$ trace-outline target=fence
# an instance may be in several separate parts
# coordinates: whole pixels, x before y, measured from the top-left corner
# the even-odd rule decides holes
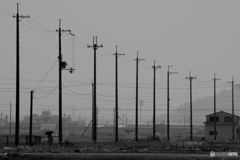
[[[9,146],[10,144],[10,146],[15,145],[15,135],[0,135],[0,143],[3,145]],[[30,145],[29,140],[29,135],[19,135],[19,145]],[[37,136],[33,135],[32,138],[32,145],[37,145],[41,144],[41,136]]]

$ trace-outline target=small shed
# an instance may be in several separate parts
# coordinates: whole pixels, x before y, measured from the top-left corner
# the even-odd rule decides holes
[[[234,115],[234,117],[233,119],[232,114],[222,111],[218,111],[220,112],[216,112],[216,141],[228,141],[230,140],[237,141],[239,140],[238,136],[239,138],[239,116]],[[209,141],[214,141],[214,113],[211,114],[207,115],[206,116],[205,129],[205,139]],[[233,121],[234,123],[234,136],[233,133]],[[234,121],[232,120],[234,119]]]

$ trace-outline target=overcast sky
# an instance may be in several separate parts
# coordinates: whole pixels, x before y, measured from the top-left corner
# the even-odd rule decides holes
[[[128,119],[134,122],[136,69],[136,63],[135,59],[139,50],[139,57],[146,60],[139,63],[139,98],[144,102],[142,107],[142,120],[148,120],[152,119],[152,95],[153,71],[152,66],[155,58],[157,64],[163,67],[156,72],[157,86],[157,115],[165,114],[167,101],[166,95],[167,79],[167,65],[174,65],[169,70],[178,74],[170,76],[170,107],[174,109],[184,103],[189,102],[189,80],[185,79],[191,70],[192,76],[198,77],[193,82],[193,95],[194,99],[206,96],[213,96],[213,84],[214,72],[221,79],[217,83],[217,92],[226,89],[230,89],[230,84],[226,83],[234,77],[234,82],[239,83],[240,77],[239,70],[240,66],[239,57],[240,46],[239,29],[240,1],[234,0],[229,1],[217,0],[201,0],[196,1],[188,0],[83,0],[0,0],[0,17],[1,21],[0,38],[1,61],[0,66],[0,99],[1,113],[9,114],[10,101],[15,115],[16,53],[16,19],[11,16],[16,15],[17,2],[21,4],[19,7],[20,15],[31,16],[20,21],[20,32],[21,100],[21,118],[29,113],[30,91],[35,89],[34,113],[40,114],[42,110],[51,110],[53,114],[58,114],[58,64],[57,60],[58,54],[58,34],[55,30],[59,28],[59,19],[61,19],[62,29],[70,29],[76,35],[75,39],[67,33],[62,34],[62,50],[63,60],[67,62],[70,67],[75,63],[75,71],[72,75],[67,71],[63,71],[63,113],[70,114],[74,119],[85,118],[89,121],[91,117],[91,81],[93,77],[93,49],[86,46],[93,44],[93,36],[97,36],[99,45],[103,44],[103,48],[97,49],[97,102],[99,109],[99,122],[110,120],[113,116],[115,88],[115,58],[112,54],[116,52],[116,45],[118,45],[118,52],[126,54],[119,57],[119,99],[120,117],[128,115]],[[75,51],[75,62],[72,62]],[[212,102],[209,107],[214,107]]]

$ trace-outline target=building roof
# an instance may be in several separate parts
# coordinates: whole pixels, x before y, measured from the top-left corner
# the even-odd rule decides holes
[[[218,111],[220,112],[216,112],[216,115],[220,113],[222,113],[227,114],[232,116],[232,115],[233,114],[222,111]],[[210,116],[215,114],[213,113],[211,114],[206,115],[206,116]],[[240,116],[235,115],[234,116],[238,117]]]

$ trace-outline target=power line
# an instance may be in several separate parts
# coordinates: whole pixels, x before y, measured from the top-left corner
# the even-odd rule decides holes
[[[89,96],[91,97],[82,97],[74,96],[77,94],[70,94],[64,91],[62,92],[65,93],[67,95],[80,99],[91,99],[93,97]]]
[[[47,97],[53,93],[58,87],[57,85],[50,93],[42,97],[34,97],[34,99],[42,99]]]
[[[13,16],[10,14],[6,13],[2,12],[2,14],[0,10],[0,15],[5,16]]]
[[[82,42],[78,36],[76,36],[76,39],[82,44],[84,45],[82,46],[88,46],[86,44]]]
[[[2,7],[0,7],[1,9],[5,11],[5,13],[13,15],[14,13],[15,15],[15,13],[8,10]],[[3,12],[3,11],[2,10],[2,12]]]
[[[46,27],[44,27],[32,18],[30,20],[27,20],[33,26],[44,32],[54,32],[54,31],[48,29]],[[34,24],[30,20],[33,20],[37,25]],[[37,26],[38,25],[38,26]]]
[[[29,29],[39,33],[49,33],[45,31],[40,31],[33,28],[27,25],[23,22],[21,22],[25,27],[29,28]]]
[[[88,47],[82,47],[80,44],[79,46],[81,47],[77,47],[73,44],[72,44],[67,40],[66,39],[64,36],[62,36],[65,42],[71,46],[78,49],[86,49]]]
[[[66,86],[62,84],[64,88],[65,88],[69,91],[75,94],[80,95],[91,95],[93,93],[89,93],[83,94],[77,93],[69,89],[68,90],[68,86],[67,88]]]
[[[38,88],[44,81],[50,73],[51,72],[53,68],[56,64],[58,60],[56,60],[47,72],[44,76],[36,86],[33,90],[35,90],[35,92]]]
[[[26,10],[38,17],[45,20],[51,21],[55,21],[55,22],[59,20],[55,19],[49,19],[41,16],[35,13],[23,5],[21,4],[22,7]]]

